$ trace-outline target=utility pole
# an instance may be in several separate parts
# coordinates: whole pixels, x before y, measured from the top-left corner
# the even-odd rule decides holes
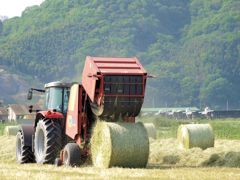
[[[227,112],[228,110],[228,99],[227,101]]]

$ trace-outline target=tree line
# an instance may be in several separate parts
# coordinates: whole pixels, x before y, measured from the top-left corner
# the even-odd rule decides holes
[[[116,56],[120,57],[131,56],[136,56],[146,68],[148,72],[157,75],[158,79],[149,79],[147,89],[145,105],[149,107],[192,106],[202,107],[207,106],[217,109],[225,109],[227,101],[231,108],[240,108],[239,82],[240,76],[239,68],[240,62],[239,54],[240,48],[240,31],[239,27],[240,21],[239,8],[240,2],[236,0],[225,1],[221,0],[186,0],[182,1],[174,0],[170,1],[162,0],[141,0],[137,1],[127,0],[93,0],[89,1],[81,0],[47,0],[39,6],[33,6],[26,9],[21,16],[5,20],[0,25],[0,65],[7,67],[9,71],[23,73],[41,82],[47,82],[62,79],[67,81],[80,80],[83,67],[86,56]]]

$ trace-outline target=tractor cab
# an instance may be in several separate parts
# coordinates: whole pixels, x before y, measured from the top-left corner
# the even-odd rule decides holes
[[[66,114],[67,113],[69,97],[70,92],[70,88],[72,85],[72,83],[65,83],[58,81],[57,82],[53,82],[46,84],[45,85],[45,95],[44,106],[44,110],[51,110],[63,113],[64,114]]]

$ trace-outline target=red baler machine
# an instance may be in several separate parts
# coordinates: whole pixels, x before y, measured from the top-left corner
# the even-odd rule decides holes
[[[146,83],[147,73],[136,57],[130,58],[96,57],[87,56],[84,69],[82,75],[82,84],[76,84],[57,82],[49,83],[45,85],[45,90],[31,89],[28,94],[31,100],[32,90],[36,90],[41,92],[45,92],[45,109],[37,112],[34,126],[30,125],[23,125],[17,136],[17,160],[19,163],[36,162],[40,164],[52,163],[72,165],[77,164],[87,155],[89,150],[88,145],[91,135],[91,130],[96,119],[99,119],[110,122],[135,122],[135,118],[139,113],[143,103]],[[72,152],[82,154],[77,158],[73,158]],[[27,153],[23,150],[28,149]],[[60,155],[60,158],[56,158]]]

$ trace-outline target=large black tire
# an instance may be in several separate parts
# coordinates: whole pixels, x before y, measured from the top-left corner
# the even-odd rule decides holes
[[[34,147],[36,162],[39,164],[53,164],[56,158],[59,154],[62,147],[62,133],[60,124],[57,120],[45,118],[44,119],[40,119],[37,125],[35,133]]]
[[[67,166],[80,166],[81,162],[81,150],[79,146],[75,143],[69,143],[65,146],[64,151],[63,157],[64,165]]]
[[[34,157],[34,153],[32,151],[32,147],[30,146],[26,146],[24,143],[23,133],[22,130],[19,130],[16,136],[16,158],[17,162],[21,164],[26,163],[33,163],[35,161]]]

